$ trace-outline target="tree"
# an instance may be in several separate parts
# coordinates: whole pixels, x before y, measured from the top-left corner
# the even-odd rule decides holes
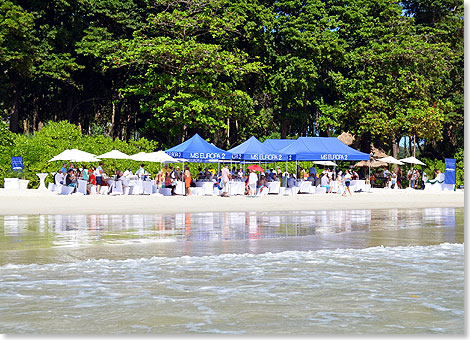
[[[5,1],[0,4],[0,79],[1,85],[8,96],[7,100],[9,109],[10,130],[14,132],[18,132],[18,107],[22,92],[22,84],[33,76],[33,66],[35,57],[34,52],[31,47],[34,43],[33,29],[34,25],[34,18],[32,14],[27,12],[21,7],[10,1]]]
[[[426,36],[432,41],[438,43],[446,43],[453,52],[452,57],[450,61],[453,67],[446,77],[441,79],[441,82],[449,84],[448,90],[440,94],[441,98],[448,102],[447,109],[444,113],[443,132],[445,137],[442,142],[432,141],[425,146],[424,152],[433,157],[438,156],[442,158],[453,154],[456,148],[463,145],[464,139],[464,26],[464,5],[462,1],[450,0],[435,0],[431,1],[427,0],[418,1],[414,0],[408,0],[401,2],[407,15],[414,18],[418,30],[424,32],[431,32]]]
[[[342,52],[342,42],[338,39],[336,18],[330,15],[326,3],[318,0],[300,1],[292,1],[276,1],[273,6],[274,22],[270,34],[272,44],[269,49],[269,55],[265,63],[272,66],[269,82],[272,89],[274,98],[273,103],[275,114],[275,120],[281,127],[281,135],[284,139],[288,135],[301,135],[312,134],[316,118],[316,109],[318,100],[332,96],[329,86],[329,77],[328,72],[333,69]]]
[[[407,135],[425,139],[438,140],[442,138],[443,113],[448,107],[448,102],[441,97],[449,87],[440,80],[447,77],[453,68],[450,62],[452,53],[448,45],[444,43],[429,42],[429,34],[417,32],[412,19],[402,16],[400,6],[382,1],[370,4],[357,1],[356,6],[361,7],[359,12],[355,6],[350,6],[346,9],[341,8],[341,19],[347,21],[361,13],[361,26],[354,26],[352,33],[350,25],[340,25],[339,34],[349,38],[349,44],[345,59],[348,67],[344,71],[330,72],[341,94],[341,98],[332,105],[322,105],[323,115],[319,123],[324,124],[333,122],[338,130],[350,131],[366,141],[365,145],[370,145],[371,140],[376,145],[392,145],[396,157],[400,138]],[[349,29],[343,33],[343,26]]]
[[[224,1],[211,1],[198,0],[173,2],[163,1],[155,2],[155,14],[150,16],[147,26],[135,34],[134,39],[124,39],[112,44],[102,45],[107,50],[112,45],[113,52],[107,56],[106,61],[110,68],[117,69],[124,67],[138,69],[137,75],[131,78],[122,91],[124,97],[135,96],[141,98],[140,105],[142,112],[150,115],[146,121],[145,128],[146,135],[170,145],[183,140],[196,132],[217,137],[217,133],[227,128],[227,119],[233,115],[248,116],[253,113],[252,99],[247,93],[238,88],[238,84],[247,73],[260,72],[262,68],[260,62],[249,62],[247,54],[236,48],[225,50],[216,40],[230,34],[233,20],[229,13],[225,13],[223,9]],[[165,10],[161,11],[161,6],[165,6]],[[220,144],[224,145],[226,141],[222,140]]]

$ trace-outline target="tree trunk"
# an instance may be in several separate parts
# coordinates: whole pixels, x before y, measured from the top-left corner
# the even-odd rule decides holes
[[[12,102],[10,110],[10,131],[16,133],[18,132],[19,126],[19,114],[18,110],[19,100],[21,93],[21,91],[16,89],[16,87],[13,87],[13,95]]]
[[[393,138],[392,147],[392,155],[394,158],[398,158],[399,150],[399,143],[401,138],[397,137],[395,137]]]
[[[409,138],[409,155],[412,156],[412,140],[410,135]]]
[[[230,119],[231,118],[227,117],[227,121],[226,125],[227,123],[226,136],[226,143],[225,143],[228,148],[230,148]]]
[[[112,139],[115,140],[116,138],[120,139],[121,127],[121,118],[122,100],[118,94],[119,99],[118,102],[113,101],[112,108],[113,113],[112,118]]]
[[[419,151],[420,151],[420,155],[422,156],[423,154],[423,150],[419,144],[418,142],[417,146]]]
[[[281,139],[285,139],[287,135],[287,130],[288,126],[287,125],[287,121],[285,120],[284,119],[281,123]]]
[[[360,141],[360,151],[370,154],[371,150],[371,134],[369,133],[365,133],[361,136]]]
[[[74,99],[72,94],[70,93],[69,93],[66,100],[67,100],[66,105],[67,117],[69,121],[69,122],[73,123],[74,121],[74,117],[73,113],[74,107]]]
[[[37,131],[37,130],[39,123],[39,97],[37,96],[35,96],[33,100],[33,113],[32,130],[33,132]]]

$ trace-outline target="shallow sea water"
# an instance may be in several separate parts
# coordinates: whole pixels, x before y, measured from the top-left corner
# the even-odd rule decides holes
[[[0,216],[0,333],[13,334],[204,334],[464,334],[464,209],[430,209],[268,212],[226,213],[202,213],[163,215],[64,215]]]

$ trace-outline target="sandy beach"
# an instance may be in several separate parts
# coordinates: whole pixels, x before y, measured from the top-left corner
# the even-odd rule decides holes
[[[369,193],[355,193],[351,196],[342,196],[338,194],[328,194],[320,195],[300,194],[292,196],[271,195],[252,198],[244,196],[234,196],[226,198],[215,196],[159,196],[145,195],[117,196],[95,195],[91,196],[75,195],[60,195],[46,191],[30,189],[24,191],[0,189],[0,214],[5,215],[32,214],[153,214],[157,213],[241,211],[285,211],[308,210],[351,209],[423,208],[442,207],[464,207],[464,190],[459,190],[452,192],[432,192],[420,190],[406,189],[401,190],[379,189],[374,189]]]

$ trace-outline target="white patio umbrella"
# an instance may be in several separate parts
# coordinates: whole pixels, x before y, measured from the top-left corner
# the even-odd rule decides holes
[[[412,156],[406,158],[398,160],[405,163],[417,164],[419,165],[423,165],[425,166],[426,164],[416,158]]]
[[[69,149],[65,150],[51,159],[50,158],[49,162],[62,160],[63,161],[84,162],[91,162],[100,161],[100,160],[96,155],[83,151],[76,149]]]
[[[165,151],[160,150],[155,152],[149,153],[155,160],[155,162],[166,163],[179,163],[179,160],[176,159],[164,152]]]
[[[401,165],[405,164],[403,163],[392,156],[388,156],[386,157],[377,159],[378,161],[382,161],[383,162],[393,164]]]
[[[149,155],[149,154],[144,152],[140,152],[129,156],[129,159],[136,161],[145,161],[152,162],[154,158],[150,156]]]
[[[116,159],[131,159],[130,156],[118,150],[115,149],[111,151],[98,156],[97,157],[104,159],[114,159],[115,163],[115,169],[117,169]]]
[[[130,159],[137,161],[155,162],[162,163],[178,163],[182,160],[174,158],[162,151],[158,151],[156,152],[147,153],[143,152],[140,152],[136,154],[130,156],[129,160]]]
[[[118,150],[115,149],[111,151],[97,156],[98,158],[105,159],[130,159],[130,156]]]

